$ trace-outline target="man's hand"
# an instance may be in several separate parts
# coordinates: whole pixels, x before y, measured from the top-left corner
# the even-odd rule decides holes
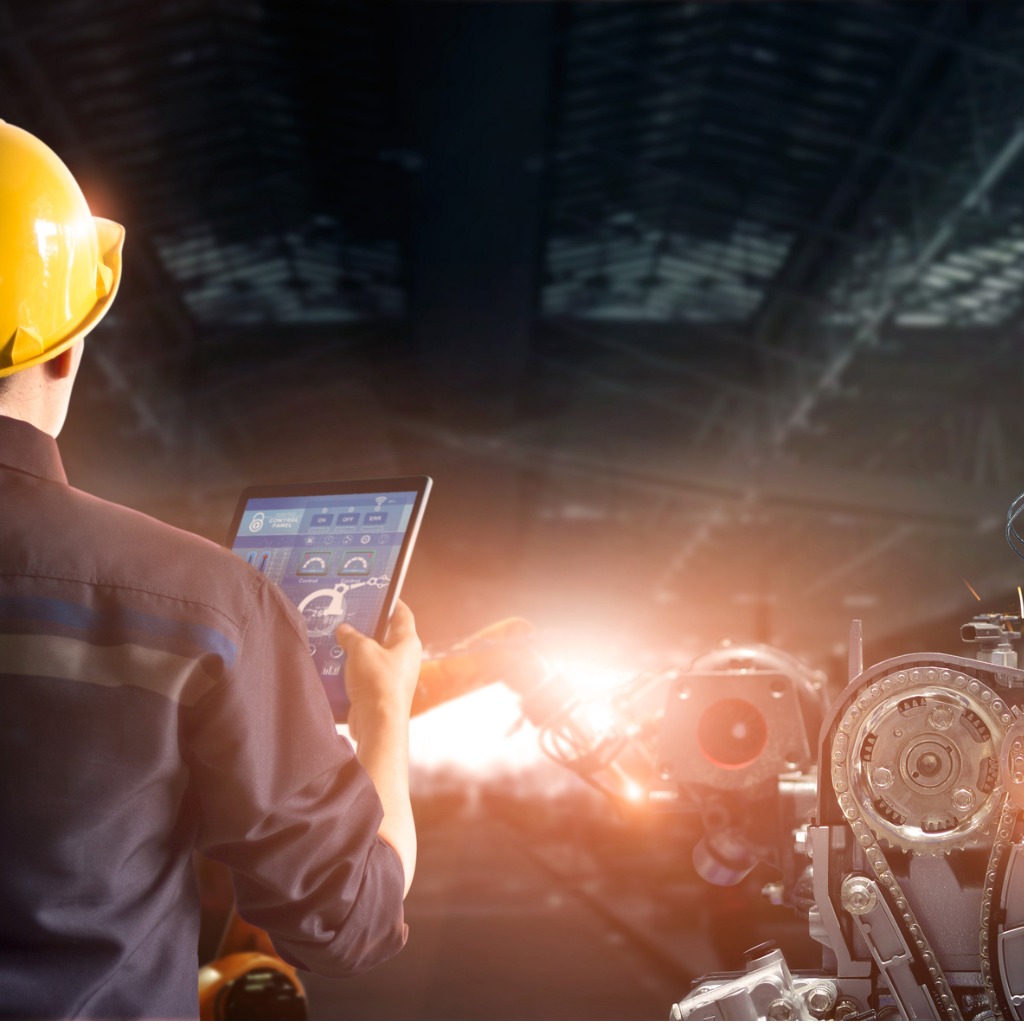
[[[394,847],[403,865],[407,893],[415,870],[416,838],[409,793],[408,734],[410,710],[420,668],[422,645],[416,633],[414,617],[406,605],[400,601],[396,605],[385,642],[379,643],[346,625],[339,626],[336,632],[337,643],[346,651],[345,685],[351,704],[348,721],[350,731],[357,744],[357,756],[375,784],[385,814],[377,833]]]
[[[336,640],[346,653],[345,686],[351,705],[347,723],[354,740],[359,741],[364,723],[368,725],[378,718],[408,720],[422,657],[422,645],[416,633],[413,613],[403,601],[397,601],[384,642],[380,644],[345,623],[337,628]]]

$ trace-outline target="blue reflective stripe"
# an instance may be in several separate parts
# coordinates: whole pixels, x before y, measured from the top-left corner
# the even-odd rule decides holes
[[[233,666],[238,648],[226,635],[212,628],[184,621],[126,609],[120,605],[114,614],[61,599],[25,596],[0,598],[0,620],[19,621],[45,627],[57,626],[99,637],[112,637],[111,642],[121,642],[170,641],[176,646],[184,646],[194,655],[215,654],[229,667]]]

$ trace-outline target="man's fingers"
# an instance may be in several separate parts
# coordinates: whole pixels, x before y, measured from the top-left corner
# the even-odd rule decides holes
[[[417,639],[414,615],[408,605],[398,600],[390,621],[387,636],[382,646],[392,648],[411,639]],[[346,622],[337,627],[335,634],[336,641],[346,652],[350,652],[352,647],[363,641],[370,639]]]

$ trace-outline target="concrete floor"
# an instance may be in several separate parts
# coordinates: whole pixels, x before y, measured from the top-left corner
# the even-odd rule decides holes
[[[623,821],[604,803],[548,805],[499,798],[468,806],[419,807],[420,857],[416,880],[407,902],[409,945],[396,959],[356,979],[306,978],[312,1016],[317,1019],[644,1019],[667,1020],[672,1004],[689,990],[692,980],[711,971],[740,967],[743,950],[770,938],[779,941],[797,966],[814,966],[816,948],[792,914],[766,906],[759,898],[756,878],[743,891],[710,889],[691,873],[688,846],[696,837],[684,822]]]

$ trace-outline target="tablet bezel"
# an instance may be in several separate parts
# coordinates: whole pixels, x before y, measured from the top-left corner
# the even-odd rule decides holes
[[[237,501],[230,525],[225,546],[232,552],[248,502],[260,498],[291,498],[307,500],[321,497],[333,497],[391,492],[414,492],[415,496],[408,523],[398,554],[373,637],[379,642],[385,638],[392,613],[400,595],[433,481],[429,476],[396,477],[251,485],[243,489]],[[336,721],[344,722],[347,712],[347,690],[345,691],[346,707],[342,709],[336,706],[326,681],[321,675]]]

